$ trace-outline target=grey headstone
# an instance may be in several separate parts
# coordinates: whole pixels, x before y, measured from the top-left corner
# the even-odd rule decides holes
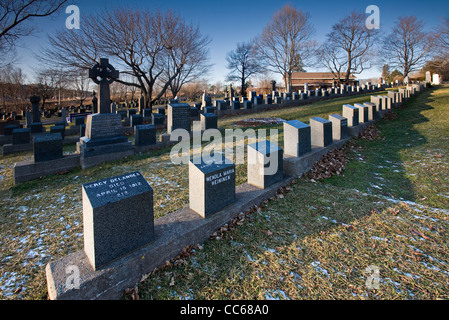
[[[368,121],[371,121],[377,119],[377,109],[376,104],[368,102],[364,103],[364,104],[368,109]]]
[[[96,270],[121,257],[153,241],[154,235],[153,191],[149,184],[138,171],[82,185],[83,206],[84,250],[92,266]]]
[[[263,189],[283,179],[283,150],[275,144],[267,140],[261,141],[248,145],[248,162],[247,167],[248,183],[255,186]]]
[[[355,102],[354,107],[360,108],[359,109],[359,123],[364,123],[369,121],[369,112],[368,107],[362,104],[356,103]]]
[[[324,119],[320,117],[314,117],[310,119],[311,135],[311,143],[313,146],[324,147],[329,145],[333,143],[332,130],[332,122],[328,120]]]
[[[207,164],[200,158],[195,158],[189,162],[189,205],[192,210],[198,213],[204,218],[218,211],[231,204],[235,201],[235,165],[227,161],[223,158],[221,163],[215,163]]]
[[[348,135],[348,129],[347,118],[344,117],[338,114],[331,114],[330,116],[329,114],[329,119],[332,123],[332,135],[334,140],[340,140],[345,139]]]
[[[311,130],[310,126],[298,120],[285,121],[283,125],[284,131],[284,153],[289,156],[298,157],[302,155],[311,151]]]
[[[359,123],[359,109],[353,106],[349,105],[343,105],[342,110],[342,116],[348,119],[348,127],[350,127],[357,126]]]

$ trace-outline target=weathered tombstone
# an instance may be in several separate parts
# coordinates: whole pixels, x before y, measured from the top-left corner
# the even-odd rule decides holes
[[[26,126],[27,128],[31,128],[31,123],[32,125],[33,119],[32,112],[31,112],[27,110],[26,113]]]
[[[354,107],[355,107],[359,109],[359,123],[364,123],[369,121],[369,112],[368,107],[362,104],[356,103],[355,102]]]
[[[167,120],[167,133],[170,134],[174,130],[179,129],[183,129],[189,132],[191,131],[190,110],[190,105],[186,103],[178,103],[176,104],[169,104],[167,109],[168,113]]]
[[[248,145],[248,163],[247,167],[248,183],[255,186],[263,189],[283,179],[283,149],[268,140],[264,140]]]
[[[34,162],[41,162],[59,159],[63,157],[63,139],[60,133],[51,133],[47,134],[38,134],[33,137],[33,144]]]
[[[331,114],[330,116],[329,114],[329,119],[332,123],[332,136],[334,140],[340,140],[344,139],[348,137],[348,131],[347,118],[344,117],[338,114]]]
[[[349,105],[343,105],[342,110],[342,116],[348,119],[348,127],[350,127],[357,126],[359,123],[359,109],[353,106]]]
[[[200,115],[201,129],[201,130],[216,129],[217,129],[217,127],[218,117],[213,113],[206,113]]]
[[[272,92],[276,91],[276,82],[277,81],[273,80],[271,82],[272,89],[271,87],[272,91]]]
[[[145,103],[145,98],[142,94],[141,97],[139,99],[139,114],[143,114],[143,110],[146,108]]]
[[[235,165],[224,158],[223,157],[221,163],[205,163],[201,157],[190,160],[189,165],[189,207],[204,218],[218,211],[231,204],[235,201]]]
[[[134,127],[135,143],[136,146],[143,146],[156,144],[156,130],[154,126],[155,125],[148,124],[146,125],[137,125]]]
[[[80,137],[81,137],[85,136],[85,132],[86,126],[84,123],[80,125]]]
[[[438,74],[433,74],[432,79],[432,84],[437,85],[441,84],[440,83],[440,75]]]
[[[123,157],[129,155],[133,152],[132,146],[128,139],[124,134],[121,118],[121,114],[111,113],[110,106],[109,86],[114,80],[119,78],[119,72],[110,65],[107,59],[101,58],[100,63],[96,63],[89,71],[89,76],[99,87],[99,113],[88,115],[86,122],[85,135],[81,137],[77,145],[77,150],[81,155],[81,164],[82,168],[86,168],[110,159]],[[100,156],[97,160],[91,157]]]
[[[111,113],[110,106],[111,103],[110,98],[110,90],[109,86],[117,79],[119,78],[119,71],[109,64],[109,60],[105,58],[101,58],[99,63],[95,63],[89,70],[89,76],[93,81],[95,83],[99,85],[99,99],[98,97],[99,105],[99,113],[102,114],[107,113]]]
[[[96,96],[96,92],[94,91],[92,92],[93,98],[92,98],[93,114],[99,113],[98,112],[98,98]]]
[[[211,102],[211,98],[206,92],[205,90],[202,96],[202,102],[201,106],[204,107],[208,106],[212,106]]]
[[[426,71],[425,76],[425,82],[430,82],[432,81],[431,76],[431,75],[430,71]]]
[[[310,119],[311,137],[311,142],[312,146],[324,147],[329,145],[333,143],[332,121],[327,120],[320,117],[314,117]]]
[[[31,129],[29,128],[17,128],[12,130],[12,143],[13,145],[22,144],[29,144],[31,140]]]
[[[30,101],[32,105],[32,123],[39,123],[41,122],[40,117],[41,119],[41,115],[39,107],[40,97],[36,96],[32,96],[30,99]]]
[[[307,93],[309,91],[308,84],[309,83],[305,83],[304,86],[304,92]]]
[[[127,254],[153,241],[154,235],[153,191],[149,184],[138,171],[82,185],[83,209],[84,250],[94,270],[101,268],[114,260]]]
[[[254,99],[256,96],[256,92],[254,91],[250,91],[249,93],[248,100],[252,102],[254,105]]]
[[[289,156],[298,157],[302,155],[311,151],[311,127],[308,125],[298,120],[291,120],[283,123],[284,133],[284,153]]]

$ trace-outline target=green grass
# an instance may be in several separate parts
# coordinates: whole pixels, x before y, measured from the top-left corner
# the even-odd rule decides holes
[[[244,223],[226,228],[231,230],[223,233],[219,232],[208,241],[195,247],[189,257],[180,257],[147,277],[137,288],[141,299],[428,299],[449,298],[448,264],[449,188],[447,176],[449,168],[447,156],[449,131],[447,121],[449,86],[436,90],[428,91],[410,100],[405,108],[397,110],[398,119],[379,121],[378,126],[382,134],[381,139],[373,141],[357,140],[345,150],[350,160],[344,174],[315,183],[304,178],[298,179],[286,190],[246,214]],[[376,266],[379,270],[380,280],[379,289],[371,289],[366,286],[368,266]]]
[[[139,285],[141,299],[249,299],[288,298],[292,299],[361,298],[447,298],[447,232],[449,197],[447,152],[449,140],[447,113],[449,86],[436,90],[428,91],[411,100],[404,109],[396,110],[399,119],[377,123],[383,138],[375,141],[356,140],[351,148],[344,149],[350,160],[344,175],[313,183],[304,178],[296,180],[289,189],[246,214],[243,220],[227,227],[227,232],[219,232],[209,241],[196,247],[190,256],[183,256],[170,265],[157,271]],[[13,186],[12,173],[13,163],[33,157],[30,152],[0,157],[0,208],[1,260],[0,283],[2,299],[46,299],[45,265],[48,261],[57,259],[82,248],[82,215],[81,184],[137,170],[141,172],[153,188],[155,219],[188,205],[188,171],[186,165],[172,165],[169,155],[170,147],[83,170],[76,170]],[[341,113],[341,105],[369,101],[369,94],[319,102],[309,105],[221,119],[219,127],[234,128],[233,122],[252,117],[279,117],[287,120],[296,119],[306,122],[313,116],[327,117],[329,113]],[[366,289],[364,269],[371,264],[380,267],[381,287],[375,293]],[[246,181],[246,165],[236,165],[237,185]],[[74,152],[74,145],[63,147],[66,153]],[[280,129],[279,140],[282,146],[283,136]]]

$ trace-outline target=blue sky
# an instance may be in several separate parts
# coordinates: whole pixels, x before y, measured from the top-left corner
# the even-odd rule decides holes
[[[210,36],[212,40],[210,47],[210,53],[211,61],[214,65],[208,77],[210,82],[223,81],[226,75],[225,61],[226,53],[234,49],[237,43],[247,41],[260,34],[275,12],[287,3],[310,14],[312,23],[316,29],[315,38],[318,42],[322,42],[334,23],[354,10],[365,10],[368,5],[377,5],[380,10],[380,30],[382,34],[388,34],[399,16],[415,15],[424,21],[426,30],[430,30],[438,25],[441,17],[449,17],[449,0],[428,1],[404,0],[377,1],[371,0],[351,0],[345,1],[332,0],[313,1],[295,0],[291,1],[275,0],[239,0],[212,1],[192,0],[129,0],[125,1],[113,0],[84,0],[72,1],[68,0],[67,6],[75,3],[79,8],[81,16],[99,12],[105,7],[121,6],[170,9],[182,15],[187,21],[199,25],[201,32]],[[30,82],[33,77],[33,72],[40,63],[34,59],[33,53],[47,45],[47,34],[53,34],[56,30],[65,28],[65,20],[69,15],[63,9],[59,15],[35,20],[37,31],[34,35],[20,41],[18,50],[19,65],[28,76]],[[362,79],[379,76],[381,72],[377,68],[373,68],[357,76]]]

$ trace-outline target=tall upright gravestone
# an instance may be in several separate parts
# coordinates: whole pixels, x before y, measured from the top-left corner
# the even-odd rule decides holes
[[[106,160],[114,159],[114,154],[125,153],[132,154],[132,145],[125,136],[120,114],[115,114],[111,113],[111,106],[109,85],[119,78],[119,71],[115,70],[113,66],[109,64],[108,59],[101,58],[99,63],[96,63],[89,71],[89,77],[99,86],[98,109],[99,113],[87,116],[85,134],[77,144],[77,150],[81,155],[81,166],[85,168]],[[101,159],[91,160],[87,159],[96,156],[102,156]]]

